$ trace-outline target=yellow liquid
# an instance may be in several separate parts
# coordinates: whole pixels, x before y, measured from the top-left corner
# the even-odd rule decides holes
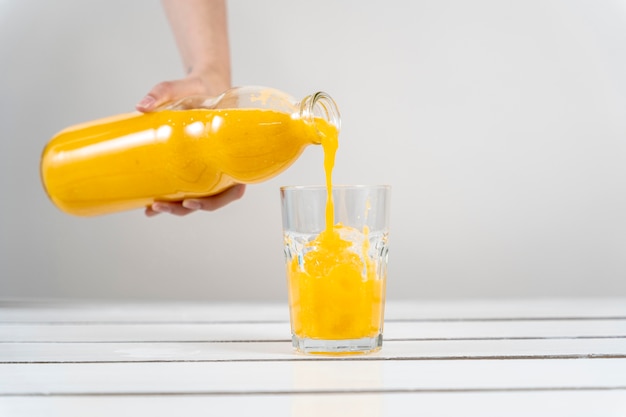
[[[236,183],[255,183],[269,179],[288,168],[298,157],[307,145],[320,142],[319,134],[336,131],[335,127],[318,118],[313,124],[284,113],[270,110],[248,109],[199,110],[166,110],[143,114],[135,113],[120,115],[75,126],[62,131],[50,141],[43,153],[41,164],[42,181],[51,200],[62,210],[70,214],[90,216],[143,207],[158,201],[173,201],[216,194]]]
[[[375,264],[367,255],[368,246],[367,229],[361,231],[365,236],[361,255],[350,249],[352,243],[341,238],[340,232],[348,227],[334,223],[334,205],[332,197],[332,173],[338,142],[338,131],[332,131],[322,138],[327,192],[326,217],[326,229],[309,244],[313,249],[304,254],[304,260],[300,263],[297,258],[292,259],[287,268],[292,328],[293,333],[300,338],[335,340],[374,337],[382,332],[385,286],[386,277],[377,276]]]

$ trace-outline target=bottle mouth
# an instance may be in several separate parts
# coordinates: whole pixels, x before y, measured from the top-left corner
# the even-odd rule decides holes
[[[315,118],[321,118],[333,126],[339,131],[341,126],[341,120],[339,111],[337,105],[330,95],[322,91],[320,91],[306,97],[301,101],[300,112],[300,117],[310,123],[316,125]],[[317,133],[321,133],[319,128]]]

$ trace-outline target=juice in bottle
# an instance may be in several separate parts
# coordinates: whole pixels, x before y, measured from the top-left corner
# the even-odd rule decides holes
[[[338,130],[338,112],[331,98],[323,93],[317,93],[298,102],[282,92],[262,87],[242,87],[229,90],[217,98],[188,98],[168,108],[150,113],[130,113],[82,124],[63,130],[50,141],[43,152],[41,163],[42,181],[49,197],[61,210],[74,215],[91,216],[144,207],[156,201],[173,201],[216,194],[236,183],[257,183],[277,175],[289,167],[308,145],[321,143],[320,136]]]

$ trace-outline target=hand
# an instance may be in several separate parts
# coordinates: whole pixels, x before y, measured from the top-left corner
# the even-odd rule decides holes
[[[245,190],[245,184],[237,184],[218,194],[202,198],[188,199],[178,202],[164,202],[162,201],[156,202],[146,208],[145,212],[146,216],[150,217],[155,216],[160,213],[170,213],[179,216],[184,216],[198,210],[211,211],[216,210],[242,197]]]
[[[153,87],[142,100],[136,104],[136,109],[141,112],[148,112],[153,111],[166,104],[176,101],[185,97],[197,95],[210,96],[217,96],[229,88],[228,83],[210,82],[206,81],[202,78],[195,76],[189,76],[183,79],[161,82]]]
[[[205,95],[214,96],[220,94],[229,86],[225,85],[218,90],[211,86],[220,85],[216,83],[207,83],[199,77],[191,76],[180,80],[162,82],[153,87],[147,95],[136,105],[136,109],[141,112],[148,112],[156,109],[163,105],[191,95]],[[216,195],[200,198],[189,199],[178,202],[172,202],[158,201],[147,207],[145,213],[149,218],[161,213],[169,213],[180,216],[186,215],[198,210],[211,211],[218,209],[242,197],[245,191],[245,185],[237,184]]]

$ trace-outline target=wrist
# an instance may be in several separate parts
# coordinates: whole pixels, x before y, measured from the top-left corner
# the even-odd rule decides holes
[[[188,72],[186,78],[200,84],[205,95],[216,96],[220,94],[231,87],[231,78],[229,69],[223,69],[225,68],[218,69],[209,67],[203,68],[195,68],[191,67]]]

